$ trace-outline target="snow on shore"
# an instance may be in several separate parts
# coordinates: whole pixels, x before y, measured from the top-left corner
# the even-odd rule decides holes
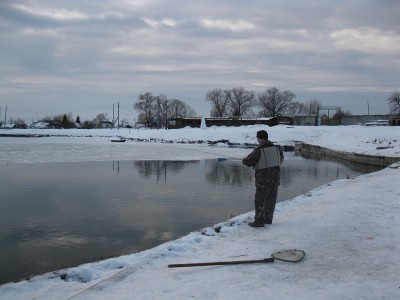
[[[205,129],[197,128],[186,128],[177,130],[115,129],[102,129],[86,130],[80,129],[58,130],[36,130],[32,129],[22,130],[0,130],[2,152],[7,154],[0,157],[0,163],[11,162],[38,162],[112,160],[153,159],[176,160],[216,158],[222,149],[198,148],[207,145],[207,141],[228,141],[234,144],[257,144],[255,134],[257,130],[266,129],[271,140],[282,145],[293,145],[299,141],[336,150],[365,154],[394,157],[400,157],[400,127],[367,126],[332,126],[286,126],[282,125],[271,127],[257,125],[255,126],[229,127],[213,127]],[[2,134],[13,135],[37,135],[48,136],[29,140],[29,144],[34,143],[35,148],[26,145],[25,139],[15,139],[7,137],[1,137]],[[230,148],[223,148],[224,154],[239,157],[249,152]],[[109,141],[120,138],[132,139],[125,143],[112,143]],[[150,151],[146,146],[147,142],[152,142]],[[198,151],[184,150],[195,147]],[[220,146],[227,146],[223,143],[216,143]],[[132,141],[145,141],[142,143],[136,143]],[[165,147],[166,143],[172,147]],[[145,152],[141,147],[146,148]]]
[[[30,280],[0,286],[0,299],[242,299],[247,297],[265,299],[400,299],[400,201],[400,187],[399,183],[400,162],[381,171],[349,179],[339,180],[308,192],[289,201],[278,203],[273,225],[263,228],[252,228],[243,223],[254,217],[252,212],[247,213],[143,252],[37,276]],[[233,143],[255,143],[255,132],[264,126],[245,126],[236,128],[230,127],[199,129],[163,130],[99,130],[93,131],[69,130],[22,130],[21,133],[45,133],[53,136],[33,140],[36,147],[26,147],[23,139],[0,137],[0,163],[129,159],[202,159],[223,156],[241,157],[251,150],[225,147],[207,147],[203,144],[179,144],[178,141],[211,141],[228,140]],[[366,127],[360,126],[322,127],[297,127],[277,126],[267,129],[272,140],[284,145],[293,145],[296,140],[337,150],[384,156],[400,157],[400,127]],[[253,259],[269,257],[274,250],[296,248],[305,250],[306,256],[302,262],[296,264],[277,261],[273,263],[244,265],[169,269],[166,265],[177,263]],[[117,136],[135,139],[157,140],[152,144],[129,141],[125,143],[110,143],[110,139]]]

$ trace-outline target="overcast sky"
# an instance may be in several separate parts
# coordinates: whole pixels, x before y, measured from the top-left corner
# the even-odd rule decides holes
[[[187,103],[200,115],[208,116],[212,105],[204,100],[207,91],[216,88],[227,89],[241,87],[259,93],[271,87],[292,91],[296,96],[295,101],[306,102],[316,98],[325,106],[338,106],[355,114],[367,114],[369,105],[370,114],[386,114],[390,111],[386,100],[394,90],[400,90],[400,1],[396,0],[287,0],[190,0],[118,0],[0,0],[0,105],[2,109],[0,119],[4,121],[4,111],[7,104],[7,118],[22,118],[29,122],[51,115],[70,113],[84,120],[93,118],[100,113],[107,113],[111,120],[113,104],[120,103],[121,119],[127,119],[132,123],[137,114],[132,108],[139,95],[149,91],[154,95],[164,94],[170,99],[179,99]]]

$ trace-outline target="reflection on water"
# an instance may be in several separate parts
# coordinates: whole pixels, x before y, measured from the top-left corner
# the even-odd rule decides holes
[[[134,161],[134,167],[138,170],[139,176],[149,178],[155,175],[158,180],[162,179],[166,180],[167,173],[172,174],[176,173],[182,170],[186,166],[191,163],[198,163],[198,161],[190,161],[192,162],[184,161]]]
[[[253,174],[253,170],[249,168],[243,166],[241,162],[231,163],[227,163],[216,161],[211,161],[212,167],[205,174],[205,179],[210,183],[228,186],[238,186],[247,185],[252,182],[254,176]]]
[[[141,161],[17,164],[0,165],[0,265],[0,283],[104,258],[140,251],[224,220],[230,217],[253,210],[254,184],[254,171],[242,165],[241,161],[204,160],[200,161]],[[287,153],[281,173],[281,185],[277,201],[285,200],[333,180],[353,176],[376,169],[358,170],[356,165],[347,166],[339,162],[319,160],[309,160]]]

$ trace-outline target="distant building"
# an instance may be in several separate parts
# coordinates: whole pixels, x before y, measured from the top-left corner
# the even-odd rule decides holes
[[[293,118],[283,116],[279,116],[275,118],[262,118],[240,117],[214,117],[204,118],[205,124],[206,122],[206,127],[217,126],[234,126],[255,125],[259,124],[270,125],[271,121],[278,122],[273,125],[282,124],[289,125],[293,125]],[[193,117],[191,118],[168,118],[168,129],[177,129],[186,127],[201,128],[202,117]]]
[[[114,127],[113,123],[108,121],[103,121],[105,122],[99,122],[98,128],[112,128]]]
[[[365,123],[364,125],[367,126],[389,126],[390,124],[389,120],[373,120],[375,121],[370,121]]]
[[[127,120],[122,120],[120,126],[120,127],[125,128],[132,128]]]
[[[400,116],[394,116],[396,117],[392,117],[390,120],[390,125],[395,126],[400,126]]]
[[[399,124],[399,118],[397,115],[397,124],[396,121],[396,117],[392,115],[357,115],[343,116],[339,119],[333,119],[329,117],[325,113],[321,117],[315,116],[294,116],[294,125],[298,125],[302,126],[307,125],[365,125],[369,126],[374,125],[380,126],[385,125],[394,125]]]
[[[0,128],[5,129],[26,129],[29,127],[24,123],[18,122],[16,123],[12,123],[2,124],[1,123]]]
[[[324,114],[323,114],[320,119],[321,119],[321,125],[329,125],[329,119],[328,115]]]
[[[39,121],[37,122],[33,122],[30,126],[31,129],[50,129],[54,128],[49,124],[51,123]]]
[[[11,129],[15,128],[15,124],[2,124],[0,127],[0,128],[5,129]]]

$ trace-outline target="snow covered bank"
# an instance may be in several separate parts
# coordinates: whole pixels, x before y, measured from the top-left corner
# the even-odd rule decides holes
[[[201,299],[242,299],[247,297],[265,299],[396,299],[400,297],[400,230],[400,187],[398,183],[400,163],[396,163],[382,171],[349,179],[339,180],[308,192],[289,201],[278,203],[273,225],[263,228],[252,228],[244,224],[254,216],[251,212],[140,253],[88,264],[35,277],[28,281],[0,286],[0,299]],[[294,127],[278,126],[268,129],[271,140],[284,144],[299,141],[343,151],[400,157],[400,132],[398,127]],[[72,146],[69,156],[65,153],[49,155],[48,159],[58,161],[87,158],[100,160],[105,158],[104,149],[116,159],[124,158],[127,152],[131,155],[129,159],[149,157],[157,159],[182,157],[196,159],[208,157],[215,158],[214,149],[218,150],[218,154],[240,155],[250,150],[221,147],[215,148],[192,145],[158,144],[147,154],[136,150],[139,143],[130,142],[118,143],[118,148],[107,148],[116,146],[99,132],[97,138],[51,138],[60,150]],[[244,142],[255,143],[255,133],[261,127],[247,126],[238,128],[218,128],[125,132],[124,137],[135,137],[171,140],[212,140],[227,139],[233,142]],[[274,250],[296,248],[305,250],[306,256],[302,262],[296,264],[277,261],[269,264],[245,265],[168,269],[167,264],[227,260],[260,259],[268,257]],[[4,162],[29,161],[37,159],[44,162],[51,150],[38,140],[38,146],[32,149],[16,146],[5,138],[0,138],[2,156],[6,153]],[[198,151],[177,151],[180,146]],[[79,153],[81,144],[86,145],[86,151]],[[383,145],[390,148],[379,149]],[[90,155],[84,154],[90,150]]]
[[[282,125],[271,127],[260,125],[253,126],[197,128],[188,128],[172,130],[120,129],[99,129],[89,130],[79,129],[57,130],[39,130],[35,129],[17,130],[0,130],[1,147],[5,147],[11,143],[15,145],[15,141],[9,141],[10,137],[1,137],[1,135],[44,135],[49,137],[35,138],[39,150],[42,142],[60,145],[60,151],[69,147],[73,150],[62,157],[66,161],[128,159],[135,159],[139,152],[134,149],[141,143],[132,142],[139,140],[146,142],[170,144],[189,144],[206,145],[208,141],[228,141],[234,144],[256,144],[256,130],[266,129],[271,140],[282,145],[289,145],[294,146],[296,141],[340,151],[391,157],[400,157],[400,127],[384,126],[369,127],[363,126],[288,126]],[[35,153],[33,149],[24,149],[23,153],[17,148],[7,149],[9,158],[2,158],[12,163],[14,159],[26,162],[33,157],[37,161],[46,160],[42,157],[46,152]],[[191,156],[198,159],[213,158],[217,156],[199,152],[185,153],[182,149],[179,153],[179,160],[182,154],[186,157]],[[139,159],[158,159],[155,151],[148,154],[141,152]],[[126,143],[111,143],[110,140],[121,137],[129,139]],[[91,147],[91,155],[86,155],[82,149],[82,145]],[[127,154],[125,150],[134,151],[132,155]],[[23,139],[19,139],[18,144],[23,145]],[[50,156],[55,161],[56,153]],[[167,158],[161,159],[174,159],[167,154]],[[94,144],[100,147],[95,150]],[[227,146],[220,142],[219,146]]]
[[[341,151],[333,150],[328,148],[312,145],[301,143],[299,143],[294,146],[296,152],[300,152],[303,156],[312,155],[334,157],[347,160],[358,164],[369,165],[381,167],[386,167],[398,161],[400,159],[397,157],[392,157],[376,155],[361,154],[359,153]]]

